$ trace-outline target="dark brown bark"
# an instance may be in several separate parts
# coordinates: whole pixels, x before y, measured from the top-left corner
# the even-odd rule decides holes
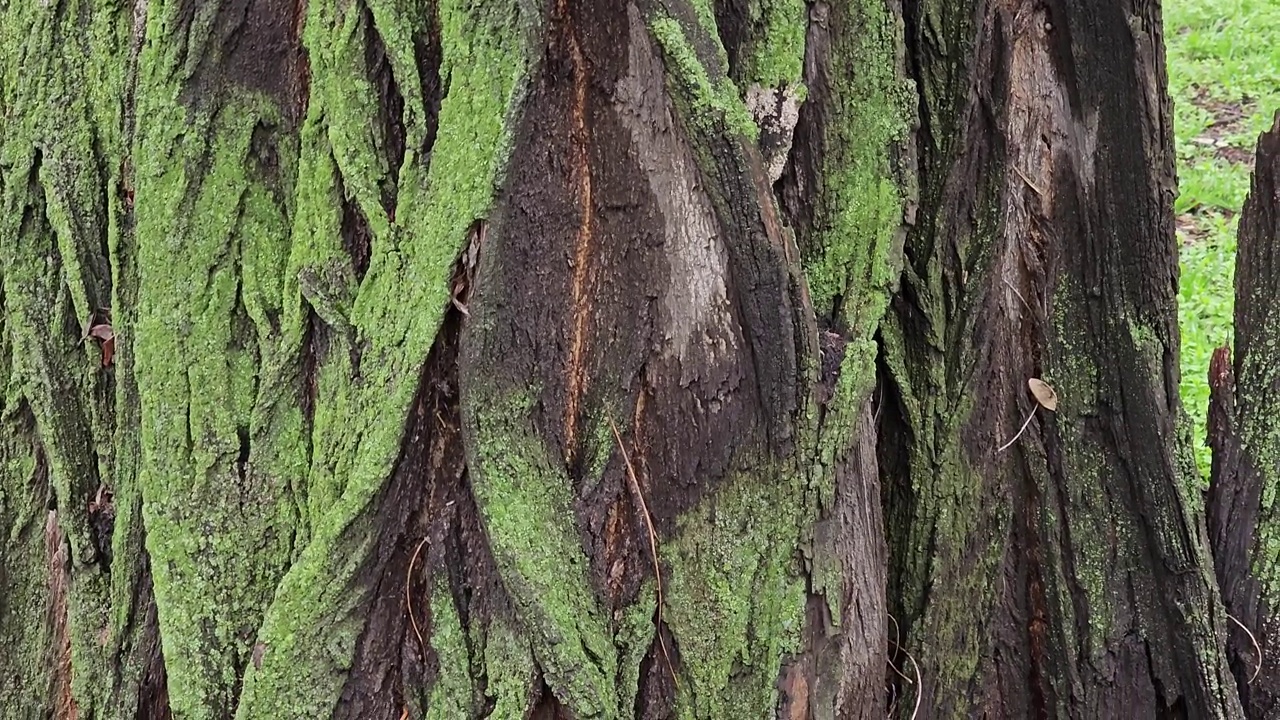
[[[908,270],[884,334],[888,392],[881,446],[892,559],[890,604],[910,635],[909,647],[924,676],[924,704],[941,717],[1240,717],[1221,646],[1226,622],[1214,586],[1191,467],[1178,437],[1176,271],[1171,209],[1173,194],[1172,141],[1158,8],[1152,2],[980,3],[977,10],[922,2],[908,4],[908,39],[923,100],[920,222],[907,240]],[[1029,379],[1044,379],[1058,391],[1056,409],[1041,408],[1028,390]]]
[[[1228,649],[1237,688],[1248,718],[1273,718],[1280,714],[1280,599],[1276,586],[1275,544],[1279,525],[1273,500],[1267,499],[1280,481],[1280,468],[1276,461],[1280,446],[1274,433],[1280,408],[1280,373],[1277,369],[1275,348],[1280,336],[1280,310],[1275,299],[1280,291],[1280,114],[1271,130],[1259,138],[1251,189],[1240,218],[1237,242],[1234,365],[1230,348],[1218,348],[1212,359],[1209,379],[1212,394],[1209,417],[1209,441],[1213,451],[1212,477],[1208,497],[1208,524],[1217,577],[1227,611],[1233,619]]]

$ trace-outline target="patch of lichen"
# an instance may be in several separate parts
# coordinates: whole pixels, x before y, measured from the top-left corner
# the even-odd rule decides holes
[[[255,464],[256,458],[272,452],[266,437],[249,437],[262,354],[270,352],[268,313],[279,305],[267,276],[279,270],[290,233],[285,209],[272,199],[291,188],[268,186],[250,168],[255,127],[279,124],[279,111],[270,100],[245,91],[227,91],[219,101],[192,109],[175,100],[183,91],[172,71],[185,51],[174,43],[149,43],[140,56],[136,161],[137,234],[138,296],[133,348],[141,412],[139,480],[172,705],[175,712],[195,718],[222,716],[236,706],[234,692],[259,622],[290,559],[289,529],[294,523],[288,479]],[[161,38],[179,10],[153,4],[148,33]],[[260,441],[256,448],[241,446],[250,439]]]
[[[694,718],[765,717],[772,713],[777,703],[776,681],[784,655],[796,650],[803,625],[805,582],[796,558],[804,500],[798,472],[769,461],[759,465],[743,464],[697,506],[682,516],[675,535],[661,546],[660,553],[667,571],[664,577],[664,617],[678,647],[684,681],[676,702],[681,716]]]
[[[932,197],[908,242],[916,243],[914,261],[905,268],[902,281],[913,302],[909,313],[890,312],[879,328],[886,382],[896,387],[894,407],[905,427],[892,438],[907,460],[881,469],[886,501],[885,516],[890,552],[889,606],[908,640],[905,644],[933,685],[935,697],[961,697],[982,671],[986,626],[996,602],[996,587],[1013,516],[1010,494],[993,475],[998,462],[972,443],[974,423],[990,422],[974,417],[976,402],[972,389],[981,349],[972,345],[982,296],[942,269],[958,259],[970,277],[987,277],[1000,227],[999,186],[990,184],[981,187],[971,229],[958,229],[950,244],[933,240],[952,221]]]
[[[837,298],[843,299],[837,321],[860,344],[869,339],[882,317],[901,266],[900,248],[905,206],[913,191],[906,174],[898,175],[894,159],[901,155],[914,114],[915,92],[902,73],[902,21],[880,0],[864,0],[833,9],[829,87],[823,97],[811,100],[830,104],[824,129],[821,194],[817,200],[818,218],[801,259],[817,312],[831,313]]]
[[[121,251],[130,236],[121,188],[128,184],[127,155],[132,109],[128,106],[133,8],[123,3],[72,2],[52,8],[39,4],[16,4],[0,13],[0,192],[10,225],[0,219],[0,248],[37,252],[41,273],[32,274],[10,264],[6,273],[11,302],[7,331],[28,349],[23,353],[37,373],[6,373],[15,389],[22,383],[42,428],[60,522],[74,548],[69,601],[73,690],[81,715],[130,718],[136,709],[136,687],[144,671],[134,606],[145,560],[140,547],[139,490],[134,478],[139,460],[132,389],[130,309],[122,307],[137,279],[122,267]],[[114,535],[104,539],[113,555],[109,577],[91,560],[85,511],[99,481],[113,493]],[[112,371],[103,370],[95,343],[78,344],[78,329],[92,310],[111,307],[116,354]],[[30,219],[25,238],[15,241],[15,230],[25,217]],[[19,617],[26,622],[43,623],[43,613]],[[36,298],[35,314],[18,309]]]
[[[730,132],[754,141],[758,137],[759,129],[743,101],[737,88],[727,74],[727,63],[721,58],[714,62],[701,57],[687,36],[687,32],[706,32],[700,28],[686,28],[677,20],[667,15],[659,15],[650,21],[649,26],[668,63],[668,73],[690,110],[685,116],[701,131],[711,133],[723,126]],[[718,46],[719,42],[713,31],[710,35]]]
[[[1260,475],[1261,490],[1251,570],[1261,587],[1260,598],[1272,607],[1280,606],[1280,501],[1280,480],[1275,471],[1280,455],[1280,416],[1270,410],[1277,402],[1265,388],[1276,387],[1272,382],[1276,373],[1274,355],[1259,357],[1249,353],[1242,356],[1241,371],[1238,387],[1251,394],[1248,410],[1240,416],[1238,425],[1242,444]]]
[[[341,669],[348,663],[359,628],[355,615],[370,590],[356,584],[355,574],[368,556],[377,528],[368,515],[399,453],[405,419],[417,388],[421,367],[436,336],[449,297],[448,278],[472,220],[486,216],[511,144],[508,122],[521,100],[530,52],[527,45],[538,14],[535,8],[449,2],[439,4],[445,90],[438,117],[439,128],[428,158],[410,141],[401,167],[389,168],[377,131],[366,131],[373,96],[353,100],[350,81],[364,69],[362,20],[330,16],[333,7],[311,4],[303,40],[312,56],[312,93],[302,134],[305,147],[293,233],[302,243],[294,247],[289,262],[301,280],[285,285],[334,325],[335,356],[359,354],[359,382],[353,364],[320,370],[310,470],[316,492],[306,503],[308,543],[280,584],[257,639],[267,648],[261,666],[247,672],[239,717],[328,714],[341,691]],[[338,252],[336,203],[340,178],[342,187],[368,221],[372,237],[369,270],[358,286]],[[410,63],[416,20],[391,7],[376,7],[372,14],[395,71]],[[396,77],[406,99],[405,132],[408,139],[425,139],[425,108],[407,106],[423,100],[404,88],[408,77]],[[389,176],[395,179],[397,205],[394,222],[372,194]],[[304,313],[296,295],[285,306],[298,323]],[[370,91],[368,81],[352,80],[362,95]],[[331,146],[332,157],[310,151]]]
[[[933,675],[939,693],[960,693],[976,675],[983,649],[982,629],[995,599],[996,577],[1012,515],[1008,498],[992,491],[989,483],[961,443],[962,430],[971,420],[974,398],[958,392],[941,353],[931,353],[912,363],[901,325],[891,320],[883,326],[884,359],[899,389],[909,431],[906,473],[899,468],[890,482],[910,481],[910,507],[888,507],[886,511],[892,561],[891,586],[897,589],[890,601],[918,662]],[[964,351],[956,363],[971,367]]]
[[[616,675],[617,706],[620,717],[628,716],[627,710],[635,707],[639,689],[641,663],[655,642],[657,629],[655,623],[656,601],[655,582],[647,579],[633,602],[614,616],[614,629],[615,643],[618,649],[618,661]],[[657,660],[665,665],[667,661],[665,657]],[[668,656],[673,653],[668,647]]]
[[[527,634],[508,617],[490,617],[488,624],[472,623],[472,648],[482,648],[472,662],[473,672],[482,673],[486,679],[485,701],[492,705],[489,717],[523,717],[527,715],[539,683],[539,672]]]
[[[832,507],[835,490],[835,470],[852,447],[859,412],[875,381],[876,333],[902,267],[901,247],[906,204],[914,194],[913,182],[894,165],[904,155],[915,96],[901,69],[902,22],[882,3],[869,0],[832,8],[828,86],[823,96],[811,99],[828,105],[821,143],[824,152],[813,226],[806,228],[802,264],[815,310],[820,317],[830,317],[846,343],[833,395],[823,410],[816,431],[808,480],[819,509]],[[824,594],[834,617],[839,617],[841,559],[832,555],[834,548],[816,547],[813,551],[815,590]],[[788,29],[795,20],[779,15],[771,20]],[[800,36],[792,40],[803,56],[803,22]],[[784,6],[770,12],[785,13]]]
[[[430,630],[429,644],[436,657],[437,674],[431,689],[425,716],[428,720],[451,720],[455,718],[468,718],[474,715],[474,690],[466,631],[444,579],[436,579],[431,597]]]
[[[578,717],[609,717],[617,711],[608,704],[615,695],[616,649],[606,613],[598,603],[590,578],[590,567],[576,522],[573,489],[563,462],[548,450],[531,421],[532,395],[489,390],[482,379],[464,377],[463,417],[466,431],[471,484],[504,585],[531,640],[547,682],[561,702]]]
[[[1276,360],[1280,334],[1280,313],[1265,310],[1274,307],[1261,290],[1266,284],[1261,282],[1250,297],[1238,291],[1237,308],[1247,305],[1253,309],[1252,330],[1248,335],[1237,335],[1236,425],[1242,447],[1261,487],[1250,569],[1260,586],[1260,600],[1272,608],[1280,607],[1280,469],[1280,399],[1273,389],[1280,386],[1280,364]]]
[[[48,623],[39,621],[47,614],[48,572],[44,534],[48,488],[38,482],[35,440],[20,411],[21,396],[11,384],[10,345],[6,331],[0,334],[0,375],[6,391],[0,398],[0,529],[0,596],[4,596],[6,612],[0,614],[0,647],[5,647],[6,671],[0,678],[0,715],[16,718],[52,716],[53,710],[49,702],[47,667],[54,648]],[[0,318],[0,329],[7,329],[5,322]]]
[[[743,54],[742,67],[739,73],[741,84],[775,88],[801,88],[808,19],[808,8],[805,0],[757,0],[748,5],[748,15],[753,31]]]

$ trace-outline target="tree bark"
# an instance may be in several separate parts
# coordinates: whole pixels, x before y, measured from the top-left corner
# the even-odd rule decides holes
[[[259,0],[18,3],[0,1],[0,318],[0,591],[0,716],[79,718],[523,718],[1242,717],[1178,397],[1172,151],[1158,8],[1152,4],[1094,0],[1083,5],[877,0],[438,0],[269,3]],[[1057,389],[1057,406],[1040,409],[1026,388],[1033,377]]]
[[[1175,188],[1159,9],[1154,3],[1089,2],[1072,4],[909,4],[907,38],[922,99],[920,220],[908,238],[903,286],[882,329],[884,393],[881,456],[891,557],[890,606],[909,639],[896,657],[898,667],[919,667],[924,706],[937,717],[1240,717],[1222,646],[1227,622],[1217,595],[1178,396],[1177,271],[1171,208]],[[1043,408],[1027,388],[1034,378],[1056,389],[1056,406]]]
[[[1208,523],[1218,582],[1233,622],[1228,649],[1236,684],[1248,718],[1272,718],[1280,714],[1280,588],[1277,584],[1277,531],[1280,527],[1273,498],[1279,477],[1276,464],[1277,440],[1275,428],[1280,377],[1276,371],[1274,347],[1280,335],[1280,316],[1275,299],[1280,265],[1280,114],[1272,128],[1259,139],[1251,190],[1242,210],[1237,247],[1234,364],[1229,347],[1218,348],[1212,359],[1210,371],[1211,400],[1209,438],[1213,453],[1212,476],[1208,499]]]

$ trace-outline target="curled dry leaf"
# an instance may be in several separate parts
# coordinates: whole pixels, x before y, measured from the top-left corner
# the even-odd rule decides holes
[[[1028,381],[1028,386],[1031,392],[1041,406],[1047,410],[1052,411],[1056,411],[1058,399],[1055,391],[1049,384],[1038,378],[1030,378]]]
[[[87,331],[86,337],[91,337],[100,341],[102,354],[102,366],[107,367],[111,365],[114,353],[114,346],[115,336],[112,326],[108,323],[102,323],[91,326]]]

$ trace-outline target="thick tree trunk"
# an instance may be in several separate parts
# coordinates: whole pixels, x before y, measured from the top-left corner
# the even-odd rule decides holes
[[[922,3],[909,10],[907,36],[922,97],[920,221],[908,239],[904,283],[882,332],[885,386],[881,452],[891,553],[890,607],[909,638],[897,661],[920,665],[924,705],[940,717],[1239,717],[1240,711],[1222,649],[1227,620],[1217,597],[1177,394],[1176,260],[1171,208],[1174,183],[1161,28],[1155,3],[1107,2],[1038,5],[996,3],[978,8]],[[1036,378],[1056,389],[1056,407],[1042,407],[1027,387]]]
[[[0,258],[3,262],[0,432],[0,716],[102,718],[632,718],[1241,717],[1178,401],[1171,151],[1158,9],[1112,0],[1073,6],[868,0],[446,0],[267,3],[260,0],[0,3]],[[1029,379],[1057,388],[1057,406],[1037,410]]]

